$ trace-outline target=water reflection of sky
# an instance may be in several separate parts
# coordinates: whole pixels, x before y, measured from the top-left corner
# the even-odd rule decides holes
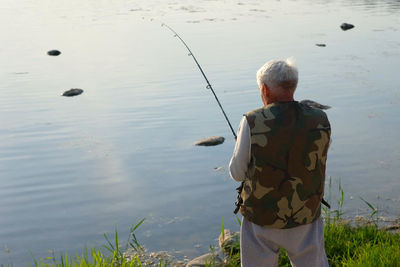
[[[400,41],[398,36],[399,22],[399,1],[246,1],[231,3],[223,1],[112,1],[8,1],[0,8],[0,79],[0,247],[6,245],[11,249],[14,264],[20,265],[30,259],[29,250],[39,257],[45,256],[48,249],[80,251],[84,245],[102,245],[102,233],[111,232],[117,223],[123,237],[131,223],[147,218],[138,236],[152,249],[177,249],[192,257],[206,251],[220,230],[222,215],[228,228],[239,228],[232,213],[236,184],[229,179],[226,169],[234,144],[230,131],[197,68],[180,43],[166,30],[160,27],[161,20],[174,27],[189,44],[202,65],[235,128],[244,112],[261,105],[255,83],[255,72],[268,58],[294,56],[300,68],[300,82],[296,97],[302,99],[309,98],[334,107],[328,112],[333,128],[333,141],[328,160],[328,175],[333,177],[335,190],[340,178],[346,194],[345,209],[349,215],[369,212],[358,196],[363,197],[381,208],[382,215],[392,217],[399,214],[398,181],[400,149],[397,139],[400,98],[398,70]],[[227,141],[221,146],[210,148],[193,147],[193,141],[212,135],[224,135]],[[66,98],[59,96],[63,91],[75,87],[83,88],[85,92],[80,97]],[[355,29],[343,33],[339,27],[342,22],[355,23]],[[46,51],[59,48],[63,53],[58,57],[48,57]],[[8,263],[7,253],[0,251],[0,263]],[[316,47],[315,43],[326,43],[326,48]]]

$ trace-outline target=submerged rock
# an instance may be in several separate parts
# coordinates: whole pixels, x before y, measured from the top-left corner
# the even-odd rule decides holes
[[[355,26],[351,24],[346,23],[342,23],[344,24],[340,24],[342,25],[340,26],[343,31],[344,31],[354,28]]]
[[[69,90],[64,92],[62,95],[63,96],[71,97],[74,96],[79,95],[83,93],[83,90],[78,88],[73,88]]]
[[[200,146],[215,146],[223,143],[225,139],[224,137],[220,136],[212,136],[214,137],[210,137],[197,141],[195,144],[195,145]]]
[[[327,105],[323,105],[314,101],[310,100],[306,100],[308,99],[300,101],[300,103],[304,104],[310,107],[321,109],[323,110],[330,109],[331,107]]]
[[[224,229],[224,236],[222,236],[222,232],[220,235],[218,239],[219,241],[219,245],[222,251],[227,255],[235,254],[239,252],[240,248],[240,236],[239,232],[232,233],[229,229]]]
[[[149,252],[144,248],[141,249],[143,250],[134,250],[133,248],[129,248],[128,250],[123,253],[123,257],[125,258],[127,262],[137,262],[137,258],[143,265],[144,266],[161,266],[160,263],[165,264],[163,263],[169,264],[165,266],[184,267],[188,260],[180,261],[176,260],[174,256],[170,255],[167,251]]]
[[[48,55],[53,56],[57,56],[61,54],[62,53],[58,50],[51,50],[47,52]]]
[[[220,166],[221,167],[214,167],[214,171],[223,173],[224,172],[226,171],[224,167]]]
[[[186,267],[193,267],[218,266],[222,266],[223,264],[223,262],[221,258],[220,259],[217,255],[210,253],[206,253],[208,254],[203,255],[192,260],[188,263],[187,263]]]
[[[400,225],[393,225],[385,227],[385,230],[390,231],[399,230],[400,229]]]

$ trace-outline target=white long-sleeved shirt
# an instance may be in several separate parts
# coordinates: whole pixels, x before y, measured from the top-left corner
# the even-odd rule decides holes
[[[248,124],[247,120],[244,115],[240,123],[235,147],[234,152],[229,165],[230,174],[233,179],[237,181],[241,181],[245,180],[247,171],[248,171],[248,166],[250,162],[251,158],[251,139],[250,128]]]

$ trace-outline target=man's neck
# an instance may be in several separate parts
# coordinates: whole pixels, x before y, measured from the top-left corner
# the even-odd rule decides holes
[[[294,101],[294,100],[293,96],[287,96],[283,97],[279,97],[271,99],[268,99],[266,104],[264,105],[267,105],[279,102],[287,102]]]

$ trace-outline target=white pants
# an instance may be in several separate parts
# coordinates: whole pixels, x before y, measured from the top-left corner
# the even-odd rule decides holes
[[[329,267],[324,247],[324,229],[323,222],[321,218],[310,224],[300,226],[288,229],[277,229],[261,227],[243,218],[240,234],[241,254],[241,267],[255,267],[278,266],[278,258],[281,246],[285,249],[293,267]]]

